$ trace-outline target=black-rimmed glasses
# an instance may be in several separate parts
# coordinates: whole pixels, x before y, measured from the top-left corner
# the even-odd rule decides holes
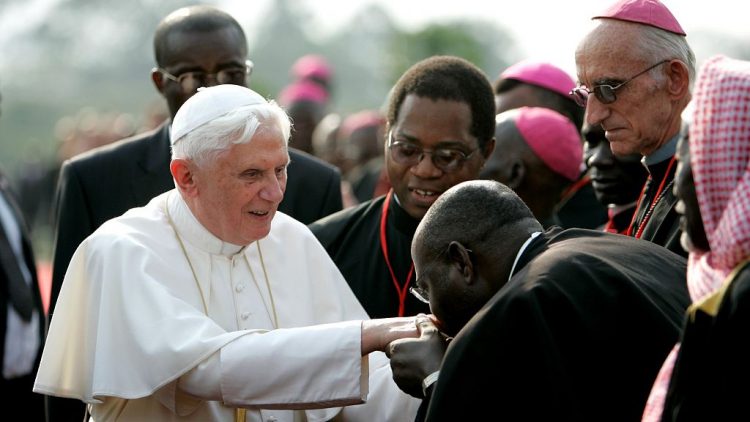
[[[411,167],[419,164],[423,159],[425,154],[429,154],[433,165],[445,173],[449,173],[458,170],[467,159],[479,149],[478,147],[467,153],[455,148],[445,147],[438,148],[431,150],[422,148],[421,146],[405,141],[394,141],[392,131],[390,131],[388,148],[392,159],[398,164]]]
[[[596,85],[591,88],[588,88],[584,85],[579,86],[570,91],[569,93],[577,104],[582,107],[586,107],[587,101],[590,94],[593,93],[602,104],[611,104],[617,100],[616,91],[638,77],[661,65],[670,61],[671,60],[663,60],[638,73],[625,81],[613,86],[608,84],[604,84]]]
[[[209,78],[214,78],[217,84],[230,84],[243,85],[246,83],[246,79],[252,72],[254,65],[251,60],[246,60],[244,68],[236,66],[222,69],[214,73],[208,73],[200,71],[190,71],[182,73],[178,75],[174,75],[161,68],[156,69],[166,77],[166,78],[179,84],[185,93],[195,92],[200,87],[207,86]]]

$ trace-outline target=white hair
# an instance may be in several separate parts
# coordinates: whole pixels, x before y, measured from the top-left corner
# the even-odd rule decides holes
[[[637,44],[642,46],[641,50],[647,61],[655,63],[661,60],[671,59],[676,59],[682,61],[686,66],[688,70],[689,80],[689,90],[692,91],[696,76],[696,61],[695,56],[687,41],[685,36],[680,35],[647,25],[641,25],[642,30],[638,31],[640,40]],[[664,75],[654,68],[652,75]]]
[[[288,145],[291,129],[291,122],[285,111],[272,100],[264,104],[256,104],[238,108],[211,121],[182,136],[172,147],[172,158],[190,159],[199,166],[208,161],[212,160],[220,153],[229,149],[232,145],[248,143],[254,135],[268,129],[270,125],[275,125],[281,131],[285,144]]]

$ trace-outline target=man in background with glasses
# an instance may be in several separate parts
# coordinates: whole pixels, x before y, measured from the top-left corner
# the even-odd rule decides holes
[[[244,31],[236,20],[224,12],[208,6],[192,6],[176,10],[163,19],[157,27],[154,38],[154,49],[157,66],[150,75],[154,85],[167,102],[171,118],[154,130],[87,153],[64,163],[62,168],[56,196],[56,229],[49,319],[51,319],[64,276],[73,253],[80,243],[104,222],[120,215],[131,208],[144,205],[154,197],[175,187],[169,170],[171,121],[184,102],[195,94],[200,86],[231,84],[246,86],[253,67],[249,59]],[[291,162],[288,169],[288,180],[284,199],[278,209],[306,224],[343,208],[340,187],[340,174],[337,169],[305,154],[289,148]],[[81,421],[85,407],[78,401],[49,398],[51,421]]]
[[[650,174],[638,200],[636,211],[627,231],[628,235],[654,242],[684,256],[685,252],[680,245],[680,231],[678,217],[674,209],[677,201],[673,193],[676,144],[682,128],[681,114],[691,99],[690,88],[695,75],[695,58],[686,40],[686,34],[669,10],[657,0],[621,0],[594,18],[599,23],[580,43],[575,54],[579,85],[570,92],[573,98],[586,109],[586,122],[592,126],[601,126],[615,156],[625,156],[636,153],[643,156],[643,162]]]
[[[463,181],[475,179],[494,148],[495,106],[491,85],[482,71],[468,61],[456,57],[437,56],[419,62],[404,73],[391,92],[386,120],[385,165],[392,189],[385,195],[344,210],[314,223],[310,227],[326,249],[371,318],[412,315],[429,311],[429,307],[408,293],[414,283],[415,275],[410,250],[412,238],[419,222],[435,200],[446,190]]]

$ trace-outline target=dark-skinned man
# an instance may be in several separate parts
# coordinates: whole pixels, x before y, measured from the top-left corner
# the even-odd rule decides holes
[[[583,229],[552,229],[542,232],[542,227],[516,194],[504,185],[491,181],[468,181],[447,190],[426,213],[415,234],[412,249],[418,280],[415,291],[429,303],[437,323],[420,322],[421,338],[392,343],[389,352],[395,379],[404,391],[416,396],[430,396],[427,421],[480,420],[489,413],[497,420],[630,421],[639,418],[657,372],[675,342],[689,298],[684,281],[686,260],[662,247],[625,236]],[[445,351],[448,337],[454,337]]]

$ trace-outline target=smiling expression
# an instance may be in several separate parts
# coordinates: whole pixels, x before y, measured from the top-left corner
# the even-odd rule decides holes
[[[402,102],[396,122],[390,129],[394,142],[408,142],[427,150],[438,148],[455,148],[467,154],[468,158],[454,171],[447,173],[436,167],[427,153],[417,165],[407,166],[396,163],[392,158],[386,141],[385,156],[388,175],[394,191],[401,205],[412,217],[421,219],[432,204],[442,192],[463,181],[476,179],[485,160],[484,151],[472,152],[479,148],[478,140],[470,133],[472,117],[469,105],[463,102],[448,100],[434,100],[410,94]]]
[[[238,245],[246,245],[267,235],[270,231],[272,221],[279,204],[283,198],[287,179],[286,170],[289,160],[287,148],[281,132],[275,125],[262,125],[254,135],[251,141],[243,144],[233,144],[228,150],[220,152],[214,160],[207,160],[203,166],[195,168],[193,177],[197,193],[194,210],[196,217],[209,231],[224,241]]]

